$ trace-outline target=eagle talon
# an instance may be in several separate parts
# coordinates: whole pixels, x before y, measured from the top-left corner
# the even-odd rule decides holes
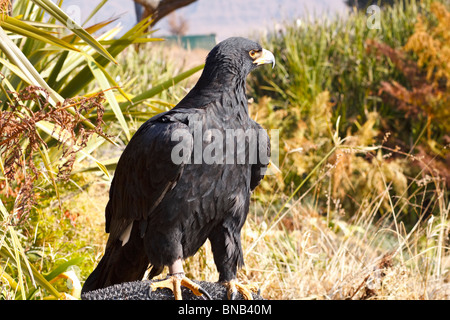
[[[191,290],[195,295],[199,296],[203,296],[212,301],[212,299],[208,292],[199,285],[195,283],[191,280],[184,276],[184,273],[175,273],[169,275],[166,279],[159,281],[152,282],[150,285],[149,296],[151,296],[151,293],[159,288],[168,288],[173,292],[175,300],[182,300],[181,285]]]
[[[212,300],[212,299],[208,292],[205,290],[200,286],[199,286],[198,290],[202,295],[205,300]]]
[[[236,300],[237,296],[237,292],[241,293],[245,300],[253,300],[252,294],[252,290],[254,293],[261,291],[254,285],[245,285],[240,283],[236,280],[233,280],[229,281],[224,283],[224,284],[227,288],[227,295],[229,300]]]

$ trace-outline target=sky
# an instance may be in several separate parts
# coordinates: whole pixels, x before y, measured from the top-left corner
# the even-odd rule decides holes
[[[230,36],[247,36],[253,33],[268,32],[280,27],[283,21],[300,19],[305,16],[308,12],[311,14],[315,13],[319,15],[326,13],[346,12],[347,6],[339,0],[246,0],[199,0],[192,4],[177,11],[176,14],[187,18],[189,27],[188,34],[201,34],[216,33],[219,41]],[[167,24],[166,20],[160,22],[156,27],[160,27],[162,32],[167,29]]]
[[[219,41],[231,36],[250,36],[270,32],[277,29],[286,21],[297,21],[301,23],[307,15],[314,16],[320,16],[324,14],[331,16],[338,14],[346,14],[348,8],[342,0],[227,0],[198,0],[188,6],[177,10],[176,14],[188,20],[188,35],[208,34],[215,33]],[[113,17],[119,17],[118,22],[124,27],[122,33],[137,23],[133,0],[109,0],[105,5],[87,25],[100,22]],[[61,7],[77,21],[84,22],[90,13],[101,0],[65,0]],[[154,27],[159,30],[153,36],[160,36],[169,35],[167,19],[163,19]]]

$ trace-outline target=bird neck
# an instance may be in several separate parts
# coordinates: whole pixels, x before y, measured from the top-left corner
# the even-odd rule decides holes
[[[245,90],[245,83],[246,75],[241,74],[242,71],[236,69],[229,66],[226,67],[222,66],[206,66],[201,76],[196,85],[196,87],[204,88],[213,91],[232,90],[242,86]]]
[[[208,73],[204,72],[195,86],[183,100],[184,100],[182,104],[186,107],[203,107],[211,104],[220,105],[224,110],[237,109],[244,109],[239,111],[248,114],[248,109],[246,91],[246,79],[239,75],[230,73],[220,74],[218,72]],[[234,110],[233,113],[235,113],[239,110]]]

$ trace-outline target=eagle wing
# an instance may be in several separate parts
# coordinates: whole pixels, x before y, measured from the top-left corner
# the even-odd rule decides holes
[[[141,237],[145,233],[147,219],[151,218],[152,213],[164,197],[167,192],[174,188],[182,174],[185,166],[185,161],[180,162],[179,157],[174,161],[172,152],[177,144],[183,143],[183,157],[189,159],[193,147],[192,136],[185,135],[179,140],[173,138],[173,133],[179,129],[177,137],[181,137],[179,133],[188,133],[188,126],[181,122],[175,121],[164,113],[154,117],[141,126],[130,141],[119,160],[110,189],[110,197],[105,211],[106,223],[106,232],[110,233],[108,244],[119,239],[126,230],[135,221],[139,221]]]
[[[253,124],[253,128],[258,131],[257,136],[257,159],[256,163],[252,165],[251,169],[251,173],[250,188],[252,191],[259,185],[261,181],[264,177],[269,163],[271,153],[271,149],[270,140],[268,135],[266,131],[255,121],[251,120]]]

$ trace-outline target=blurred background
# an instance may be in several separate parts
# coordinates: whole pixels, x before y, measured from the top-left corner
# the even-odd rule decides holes
[[[161,36],[174,35],[170,25],[183,23],[180,32],[184,35],[206,35],[215,34],[217,41],[233,36],[242,36],[247,37],[261,33],[267,34],[277,28],[281,28],[284,21],[300,19],[304,18],[308,15],[315,15],[319,17],[323,15],[347,14],[349,9],[343,0],[334,1],[330,0],[315,1],[297,0],[278,0],[274,1],[264,0],[260,1],[256,0],[241,1],[235,0],[228,1],[208,0],[174,1],[174,5],[185,2],[187,5],[178,9],[171,15],[163,17],[155,24],[155,28],[160,30],[155,34]],[[117,21],[123,25],[126,30],[144,16],[145,6],[138,4],[134,5],[138,2],[145,3],[144,1],[123,0],[125,1],[108,1],[93,18],[92,22],[100,22],[112,17],[120,17]],[[68,12],[76,9],[72,6],[77,6],[81,8],[92,7],[98,4],[101,0],[94,1],[84,0],[66,0],[61,7]],[[80,10],[81,21],[90,14],[89,10]],[[151,5],[155,5],[159,1],[146,1]]]

